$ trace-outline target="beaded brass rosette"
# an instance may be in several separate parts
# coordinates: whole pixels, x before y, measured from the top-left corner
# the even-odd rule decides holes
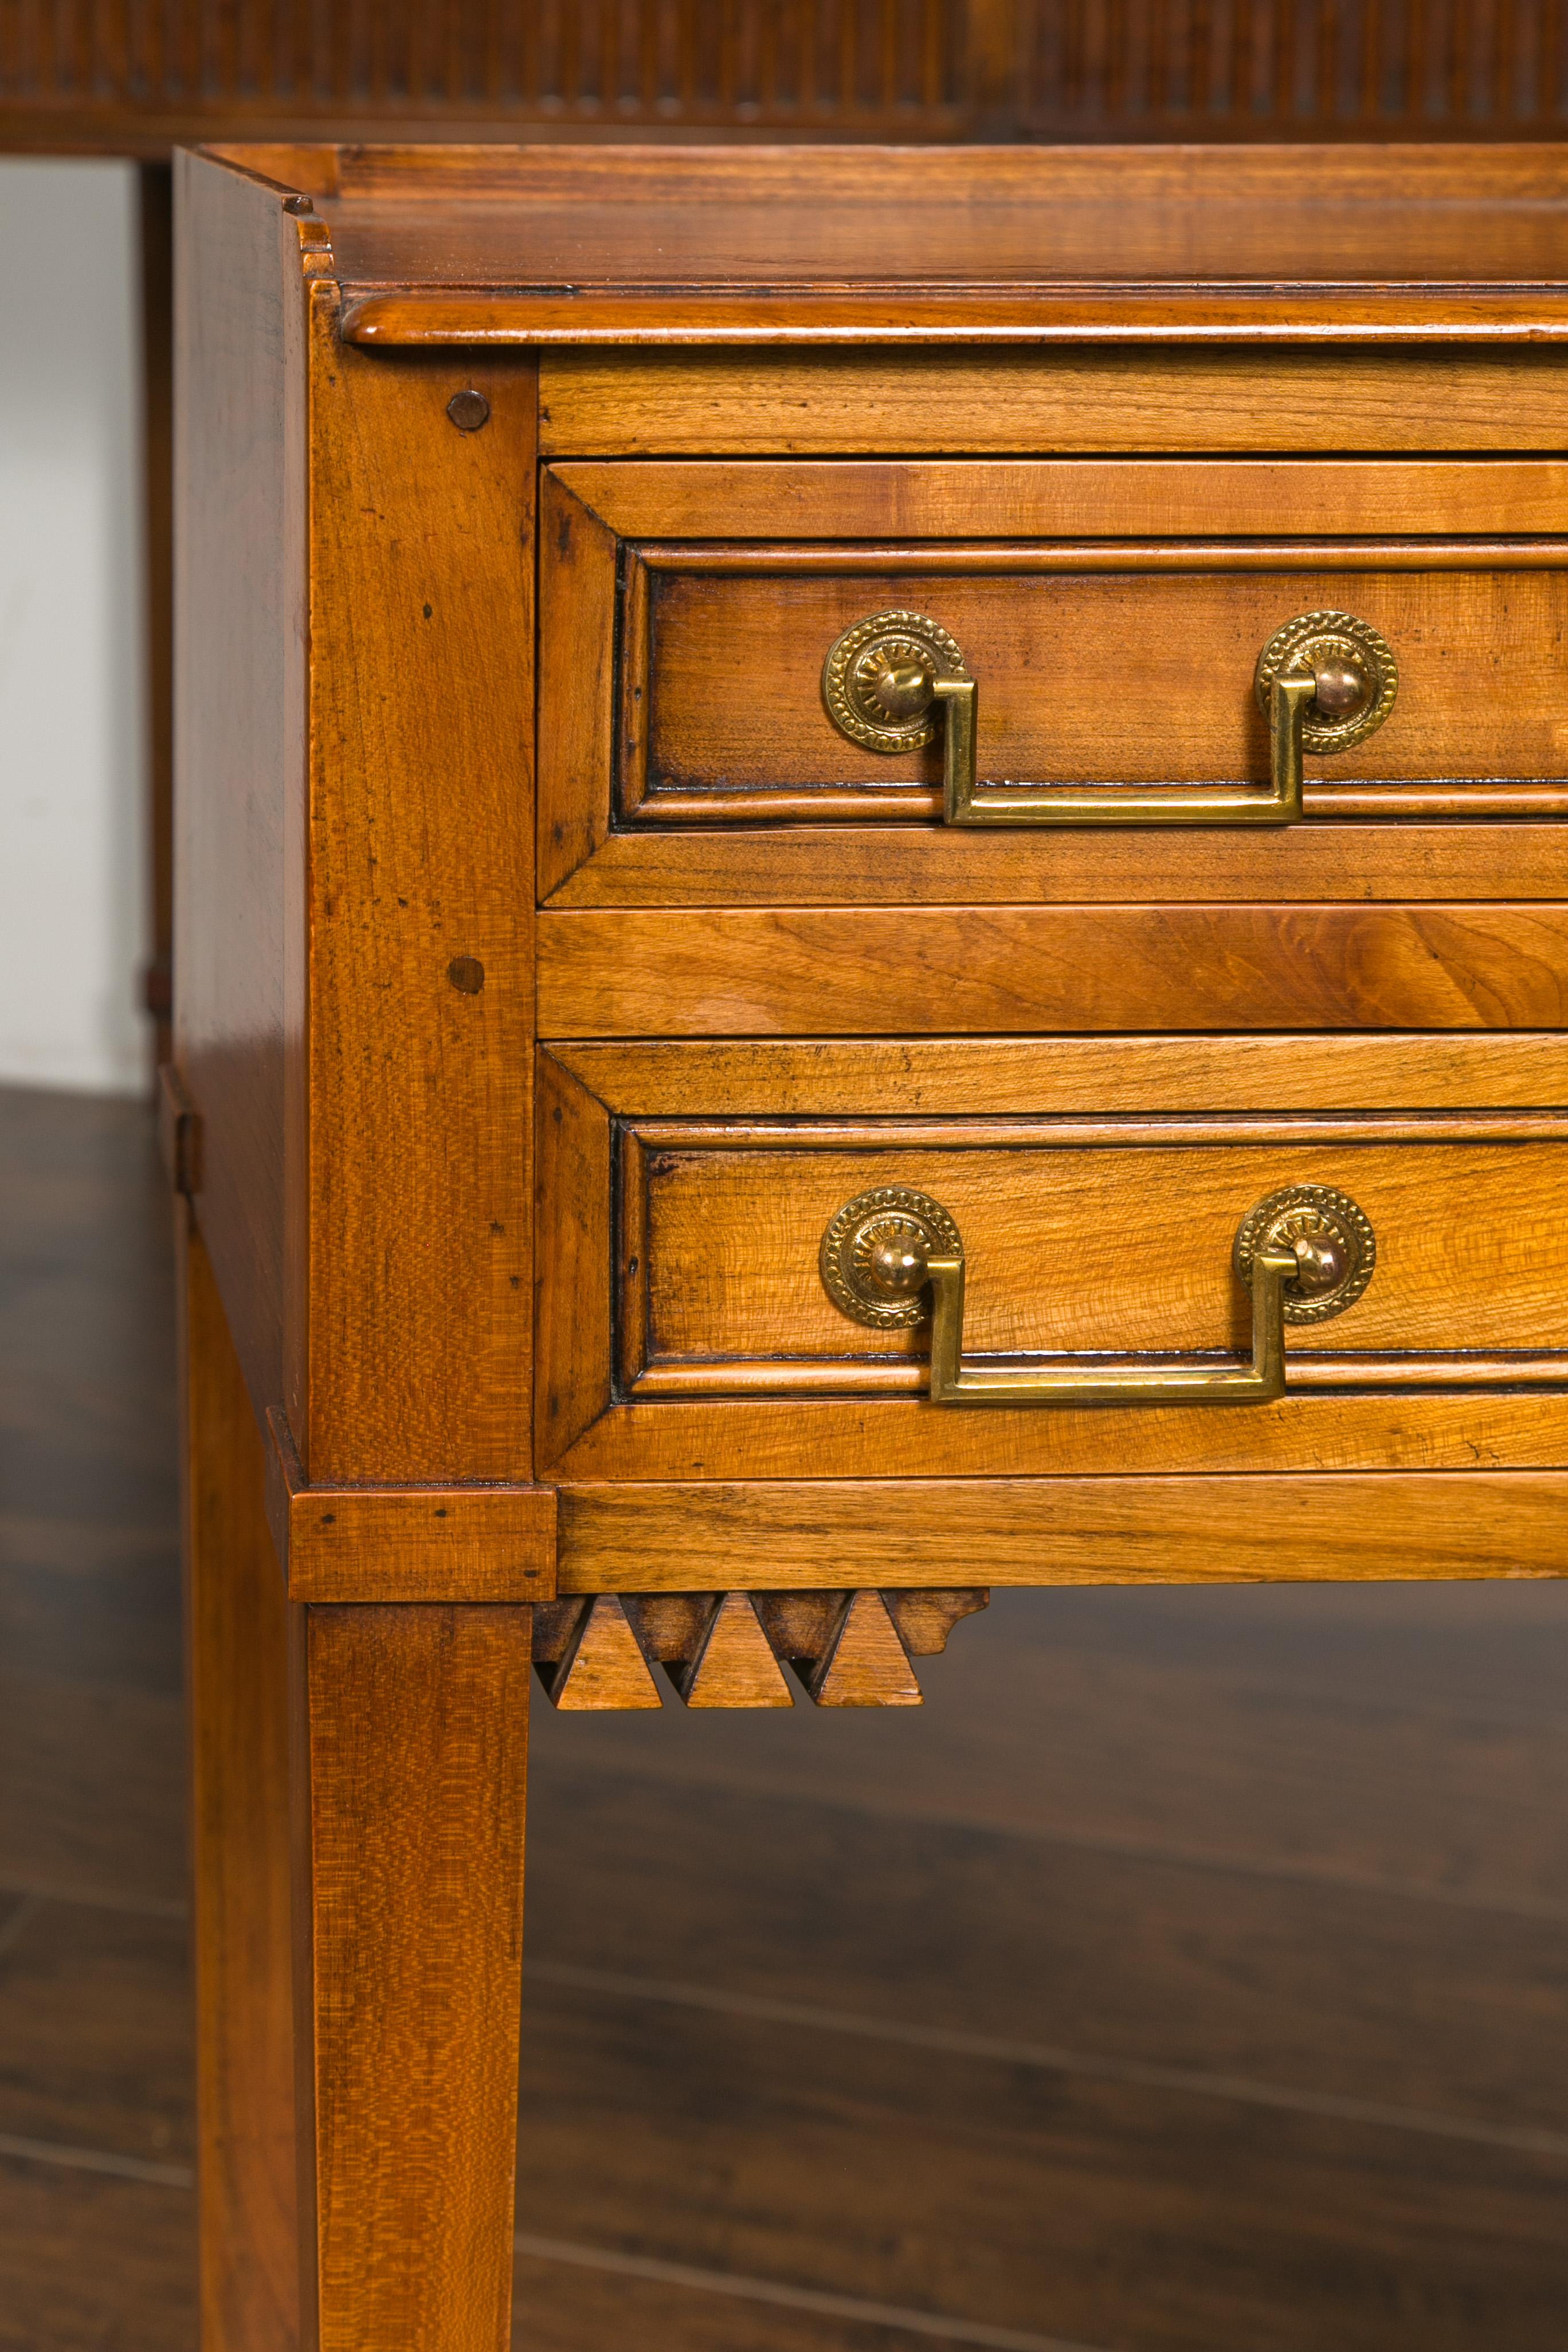
[[[1362,1297],[1372,1278],[1376,1262],[1376,1238],[1364,1212],[1346,1194],[1325,1185],[1300,1184],[1275,1192],[1256,1205],[1238,1228],[1234,1246],[1235,1268],[1243,1285],[1249,1287],[1255,1254],[1265,1245],[1290,1251],[1300,1243],[1321,1269],[1320,1287],[1291,1280],[1284,1283],[1281,1305],[1285,1322],[1297,1325],[1321,1323],[1343,1313]]]
[[[912,1328],[924,1320],[929,1310],[923,1267],[930,1255],[963,1256],[963,1242],[952,1216],[930,1196],[901,1187],[881,1187],[856,1197],[837,1212],[822,1236],[819,1257],[822,1280],[832,1299],[847,1317],[876,1328]],[[903,1277],[890,1286],[884,1269],[902,1263]]]
[[[964,658],[955,640],[940,624],[919,613],[892,609],[871,616],[845,630],[830,647],[824,665],[821,693],[829,717],[843,734],[874,751],[896,753],[925,747],[935,740],[937,725],[931,686],[936,677],[965,675]]]
[[[1365,682],[1362,698],[1348,711],[1329,714],[1315,702],[1309,706],[1302,726],[1302,749],[1319,757],[1341,753],[1372,735],[1391,714],[1397,694],[1399,674],[1392,648],[1376,628],[1347,613],[1331,610],[1298,615],[1273,634],[1258,656],[1254,686],[1259,707],[1268,716],[1270,688],[1278,677],[1303,677],[1332,667],[1359,675]]]

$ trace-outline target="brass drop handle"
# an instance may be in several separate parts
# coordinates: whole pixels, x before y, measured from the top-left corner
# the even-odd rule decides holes
[[[1286,1323],[1323,1321],[1352,1306],[1371,1280],[1376,1243],[1368,1220],[1350,1197],[1331,1187],[1300,1184],[1270,1195],[1249,1213],[1236,1233],[1232,1264],[1251,1297],[1251,1361],[1242,1366],[1171,1360],[1081,1371],[1064,1367],[984,1370],[963,1362],[965,1269],[963,1240],[950,1213],[930,1196],[900,1187],[884,1187],[845,1204],[824,1234],[819,1262],[825,1285],[842,1309],[858,1321],[887,1328],[924,1320],[928,1295],[931,1323],[930,1397],[934,1403],[1072,1404],[1265,1403],[1284,1394]]]
[[[987,784],[978,782],[977,687],[957,643],[941,625],[921,614],[898,609],[875,614],[840,634],[823,666],[823,696],[829,716],[842,733],[870,750],[894,754],[926,746],[942,731],[943,745],[943,822],[952,825],[1280,824],[1298,821],[1303,814],[1303,757],[1340,753],[1372,734],[1389,716],[1397,692],[1397,669],[1391,648],[1376,630],[1352,614],[1331,611],[1301,614],[1275,632],[1258,656],[1253,685],[1268,727],[1271,782],[1266,793],[1231,784],[1178,788]]]

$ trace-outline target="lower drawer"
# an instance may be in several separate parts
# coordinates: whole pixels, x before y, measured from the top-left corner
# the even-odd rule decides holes
[[[1220,1067],[1244,1041],[1209,1041],[1211,1108],[1189,1107],[1205,1086],[1201,1055],[1174,1078],[1152,1041],[1120,1070],[1113,1111],[1065,1099],[1048,1045],[1025,1055],[983,1111],[971,1108],[986,1047],[968,1046],[965,1082],[944,1087],[941,1044],[833,1048],[833,1077],[813,1102],[811,1044],[731,1053],[726,1091],[702,1080],[702,1047],[561,1047],[542,1056],[540,1382],[537,1408],[542,1474],[558,1481],[996,1477],[1199,1471],[1358,1471],[1552,1466],[1568,1461],[1568,1114],[1517,1103],[1505,1040],[1438,1104],[1424,1074],[1452,1042],[1412,1040],[1386,1055],[1367,1106],[1321,1100],[1333,1043],[1251,1040],[1242,1082]],[[1543,1094],[1562,1049],[1536,1040]],[[1412,1085],[1405,1106],[1389,1104],[1387,1080],[1404,1068]]]

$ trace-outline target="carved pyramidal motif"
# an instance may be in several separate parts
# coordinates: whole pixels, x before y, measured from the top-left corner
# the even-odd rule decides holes
[[[911,1659],[942,1652],[953,1623],[988,1604],[988,1590],[952,1591],[618,1595],[567,1598],[542,1605],[534,1612],[534,1663],[546,1694],[563,1712],[648,1708],[662,1704],[653,1668],[661,1664],[679,1698],[692,1708],[781,1707],[795,1704],[786,1665],[817,1706],[920,1706],[923,1699]]]

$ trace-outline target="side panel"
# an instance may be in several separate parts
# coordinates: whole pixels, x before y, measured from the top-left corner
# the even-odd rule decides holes
[[[305,785],[305,346],[307,283],[321,226],[285,214],[279,194],[184,154],[178,161],[176,226],[175,491],[176,572],[175,1057],[204,1123],[205,1165],[198,1218],[254,1404],[298,1406],[302,1386],[303,1318],[287,1235],[291,1154],[300,1143],[289,1093],[302,1012],[302,812]]]

